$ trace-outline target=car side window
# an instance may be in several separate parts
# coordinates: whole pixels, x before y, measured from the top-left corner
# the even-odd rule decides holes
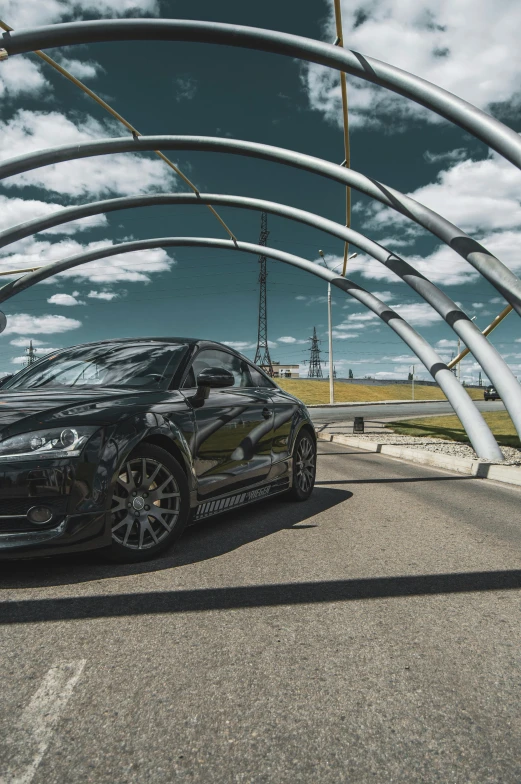
[[[272,389],[276,387],[276,385],[268,379],[254,367],[250,365],[249,367],[250,375],[252,379],[252,383],[254,387],[259,388],[268,388]]]
[[[203,349],[195,358],[183,387],[187,387],[188,385],[195,386],[198,375],[205,369],[211,367],[217,367],[225,369],[232,373],[234,377],[234,388],[245,388],[253,386],[248,363],[236,356],[227,352],[216,349]]]

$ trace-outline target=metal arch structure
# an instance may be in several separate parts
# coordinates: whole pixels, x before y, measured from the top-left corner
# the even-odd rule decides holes
[[[521,316],[521,281],[506,267],[481,246],[435,212],[393,189],[356,172],[305,154],[257,143],[208,137],[154,136],[135,139],[117,138],[64,146],[27,154],[0,164],[0,179],[54,163],[98,155],[158,149],[184,149],[208,151],[218,151],[250,156],[294,166],[351,185],[384,204],[397,210],[431,231],[460,253],[506,297]],[[472,352],[487,374],[498,386],[506,407],[521,437],[521,388],[505,362],[453,301],[403,260],[383,249],[389,265],[390,257],[395,259],[394,268],[426,300],[438,311],[460,337],[472,344]],[[23,277],[25,287],[32,284],[33,275]],[[5,241],[4,231],[0,236],[0,244]],[[11,236],[18,238],[26,235],[18,233]],[[13,290],[7,286],[4,295]],[[381,252],[374,257],[381,261]],[[373,249],[367,252],[374,256]]]
[[[61,272],[89,262],[116,255],[159,247],[211,247],[266,256],[309,272],[329,282],[363,304],[399,335],[420,360],[442,389],[466,431],[478,456],[493,461],[503,461],[503,455],[488,426],[472,400],[442,359],[422,336],[395,311],[375,296],[354,282],[320,266],[294,255],[268,247],[243,242],[209,238],[177,237],[166,237],[123,243],[75,255],[44,267],[19,279],[20,283],[9,284],[0,290],[0,302],[20,291]]]
[[[8,33],[1,37],[5,52],[9,55],[50,47],[105,41],[154,39],[208,42],[257,49],[300,58],[338,69],[394,91],[422,105],[463,128],[521,168],[521,139],[514,131],[475,107],[438,87],[402,70],[363,55],[316,41],[278,32],[210,22],[195,22],[184,20],[131,20],[127,19],[72,23],[44,28]],[[455,250],[493,284],[521,316],[521,281],[485,249],[447,221],[403,194],[362,176],[344,169],[341,174],[351,174],[366,181],[360,190],[404,214],[432,232]],[[405,269],[402,278],[411,277],[425,288],[429,282],[410,267]],[[278,150],[286,155],[283,162],[306,169],[298,159],[300,154]],[[318,172],[356,188],[356,184],[323,171]],[[445,296],[435,287],[428,291],[430,297]],[[503,366],[495,369],[496,378],[505,376]],[[320,165],[337,169],[334,164],[312,159]],[[468,321],[468,317],[459,310],[457,321]],[[451,325],[457,332],[463,327],[455,322]],[[34,276],[30,275],[23,279],[28,286]],[[256,154],[260,158],[277,160],[266,155]],[[352,282],[339,278],[347,285],[356,286]],[[233,141],[235,153],[239,144]],[[255,154],[251,150],[244,152],[240,154]],[[446,297],[445,306],[452,301]]]
[[[404,259],[360,233],[313,213],[270,201],[246,197],[217,194],[165,193],[116,198],[63,209],[51,214],[25,223],[0,232],[0,248],[31,235],[68,222],[97,214],[142,207],[162,205],[219,205],[267,212],[306,224],[352,244],[384,265],[405,282],[437,311],[468,347],[502,397],[517,430],[521,435],[521,388],[510,368],[498,352],[456,303]],[[0,289],[0,303],[33,284],[34,276],[26,275]]]
[[[168,135],[162,136],[109,138],[97,141],[57,147],[26,154],[0,163],[0,180],[5,178],[56,163],[108,154],[150,151],[157,149],[168,149],[226,153],[256,158],[286,165],[308,171],[349,186],[407,217],[436,236],[462,257],[495,287],[521,316],[521,280],[487,249],[445,218],[401,192],[351,169],[302,153],[249,141],[209,137]]]
[[[170,19],[125,19],[74,22],[10,32],[2,36],[1,43],[9,56],[42,49],[92,43],[137,40],[162,40],[207,43],[254,49],[309,61],[339,70],[395,92],[425,107],[459,126],[521,168],[521,138],[513,130],[457,96],[427,81],[394,66],[351,50],[283,32],[216,22]]]

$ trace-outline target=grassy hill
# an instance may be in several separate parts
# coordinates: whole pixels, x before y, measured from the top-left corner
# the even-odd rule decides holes
[[[430,417],[389,423],[388,427],[398,434],[422,437],[432,437],[468,443],[469,439],[460,422],[455,415],[440,417]],[[483,413],[485,420],[491,429],[499,444],[503,446],[510,446],[519,448],[520,442],[510,417],[506,412]]]
[[[387,386],[378,386],[335,382],[335,402],[376,402],[386,400],[411,400],[411,384],[394,384]],[[329,403],[329,381],[301,379],[275,379],[276,383],[283,389],[298,397],[306,404],[314,404]],[[415,383],[415,399],[430,400],[446,400],[445,396],[439,387],[429,386]],[[473,399],[483,399],[483,389],[467,389]]]

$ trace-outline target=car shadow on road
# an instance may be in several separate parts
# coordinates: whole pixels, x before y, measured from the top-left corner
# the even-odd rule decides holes
[[[98,551],[37,559],[3,562],[1,566],[0,588],[31,588],[74,584],[111,578],[155,572],[208,560],[217,557],[285,529],[293,531],[298,536],[300,532],[318,526],[312,518],[351,498],[353,493],[344,489],[316,487],[311,497],[304,503],[289,503],[278,498],[228,512],[189,527],[172,549],[156,559],[136,564],[115,564],[104,560]]]

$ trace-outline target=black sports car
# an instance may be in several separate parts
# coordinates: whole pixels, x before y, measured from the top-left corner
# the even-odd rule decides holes
[[[316,467],[316,436],[305,405],[276,386],[265,373],[231,348],[215,342],[182,338],[151,338],[103,341],[60,350],[27,367],[3,383],[0,392],[0,558],[55,554],[100,548],[117,561],[140,561],[157,555],[179,537],[187,524],[279,493],[304,502],[313,490]]]

